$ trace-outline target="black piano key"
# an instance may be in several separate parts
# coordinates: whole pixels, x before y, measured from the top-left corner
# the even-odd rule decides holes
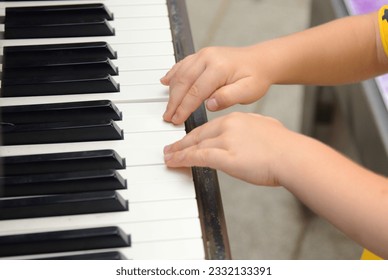
[[[93,192],[70,194],[51,195],[10,198],[0,198],[0,220],[17,219],[44,217],[69,215],[73,215],[124,211],[128,210],[128,202],[122,198],[120,194],[114,191],[104,191],[102,192]]]
[[[16,79],[3,79],[2,84],[1,93],[2,97],[38,96],[54,95],[94,93],[115,92],[119,92],[119,84],[115,82],[111,75],[55,75],[54,72],[52,76],[43,77],[39,77],[35,79],[20,77]]]
[[[69,255],[63,256],[58,256],[47,258],[41,258],[38,260],[127,260],[127,259],[124,255],[117,251],[113,251],[111,252],[92,253],[84,254]]]
[[[131,247],[131,242],[130,235],[126,235],[119,227],[102,227],[100,228],[93,228],[48,232],[21,234],[16,235],[0,236],[0,256],[5,257],[22,255],[26,255],[50,253],[76,251],[111,248],[126,247]]]
[[[79,37],[98,36],[111,36],[115,35],[115,29],[111,26],[107,20],[100,20],[102,21],[87,22],[59,24],[24,25],[16,25],[6,24],[4,28],[4,39],[22,39],[45,38]]]
[[[81,22],[104,20],[113,20],[113,13],[109,11],[107,7],[103,4],[88,4],[66,5],[31,6],[29,7],[7,7],[5,10],[5,24],[26,25],[58,23]]]
[[[90,170],[125,169],[125,159],[121,158],[114,150],[96,150],[94,151],[89,151],[73,152],[49,154],[28,155],[20,156],[3,157],[3,175],[8,176],[28,174],[57,173],[61,172],[84,171]]]
[[[97,60],[91,61],[81,61],[69,63],[47,62],[38,62],[34,65],[28,66],[24,66],[16,68],[3,68],[2,79],[16,79],[19,77],[21,77],[33,79],[41,76],[45,77],[54,73],[57,75],[62,75],[71,74],[76,75],[80,74],[99,75],[109,74],[112,75],[118,75],[118,68],[114,64],[108,57],[104,59]]]
[[[95,101],[86,101],[76,102],[60,103],[44,104],[30,105],[8,106],[0,108],[0,118],[3,122],[8,123],[19,124],[52,122],[73,121],[81,121],[86,119],[91,120],[93,119],[98,120],[122,120],[122,114],[116,106],[110,100],[97,100]]]
[[[112,59],[117,59],[117,53],[105,42],[92,42],[88,43],[57,44],[43,45],[15,46],[7,46],[3,48],[3,68],[12,68],[19,67],[34,66],[38,63],[49,63],[54,61],[60,63],[70,63],[88,60],[91,61],[109,58]]]
[[[30,196],[35,195],[60,194],[99,191],[126,189],[126,182],[116,170],[94,170],[92,171],[88,171],[66,172],[45,174],[25,175],[3,177],[2,193],[2,197]]]
[[[92,121],[72,122],[46,123],[30,124],[20,124],[1,123],[3,145],[14,145],[33,144],[56,143],[78,142],[89,141],[119,140],[123,139],[123,132],[114,121],[97,121],[90,120]]]

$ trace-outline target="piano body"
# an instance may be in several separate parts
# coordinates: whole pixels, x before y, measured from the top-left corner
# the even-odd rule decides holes
[[[168,99],[168,89],[159,84],[159,80],[173,64],[194,51],[184,0],[66,0],[62,1],[0,1],[0,10],[4,23],[3,37],[0,41],[2,60],[1,96],[0,100],[2,139],[0,150],[2,166],[0,209],[0,258],[11,259],[230,259],[230,253],[216,171],[206,168],[171,170],[166,168],[163,162],[163,146],[181,138],[187,132],[207,121],[203,105],[187,121],[183,127],[162,122],[162,115]]]

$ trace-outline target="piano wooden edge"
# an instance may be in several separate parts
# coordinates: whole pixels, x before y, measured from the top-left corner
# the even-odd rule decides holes
[[[336,86],[306,86],[305,88],[302,121],[302,133],[318,138],[351,157],[353,157],[352,153],[348,153],[348,148],[344,148],[342,140],[337,143],[330,139],[330,135],[326,135],[328,130],[334,131],[335,127],[340,125],[345,130],[344,135],[349,138],[350,137],[359,158],[354,158],[367,168],[383,175],[388,175],[388,112],[386,108],[375,79],[371,79],[359,83]],[[337,18],[349,16],[349,12],[344,1],[345,0],[331,0],[327,1],[313,0],[311,4],[311,15],[310,26],[315,26]]]
[[[221,197],[220,189],[216,170],[208,168],[193,167],[192,169],[202,229],[203,239],[206,257],[208,259],[231,259],[231,255]],[[175,53],[175,57],[177,62],[194,52],[194,46],[187,11],[185,0],[167,0],[171,28]],[[187,134],[193,129],[207,122],[206,110],[203,104],[189,117],[185,124]]]

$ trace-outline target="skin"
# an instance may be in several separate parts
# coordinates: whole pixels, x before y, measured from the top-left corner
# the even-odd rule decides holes
[[[357,242],[382,257],[388,258],[388,179],[361,167],[327,146],[313,139],[289,130],[276,120],[256,114],[232,113],[209,122],[195,129],[180,140],[164,148],[166,166],[175,167],[206,166],[220,170],[242,180],[258,185],[283,186],[318,214],[325,218]],[[170,89],[170,98],[163,117],[165,121],[180,125],[204,100],[209,111],[220,110],[236,104],[248,104],[261,98],[272,84],[311,84],[334,85],[358,81],[388,72],[388,60],[381,44],[376,13],[344,18],[288,36],[246,47],[239,48],[217,47],[206,48],[176,64],[160,81]]]

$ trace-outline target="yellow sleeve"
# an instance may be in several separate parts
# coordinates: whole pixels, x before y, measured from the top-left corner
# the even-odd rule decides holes
[[[362,260],[382,260],[382,258],[381,258],[369,251],[365,249],[362,254],[361,259]]]
[[[388,57],[388,5],[383,5],[385,6],[381,7],[378,13],[378,20],[379,24],[380,36],[385,53]]]
[[[388,58],[388,5],[383,5],[380,9],[378,13],[378,18],[379,26],[380,36],[384,50],[384,51]],[[361,257],[362,260],[382,260],[382,258],[381,258],[369,251],[365,249]]]

